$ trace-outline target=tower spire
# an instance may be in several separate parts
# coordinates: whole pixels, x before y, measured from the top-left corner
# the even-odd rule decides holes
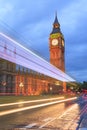
[[[60,26],[60,25],[58,21],[57,15],[57,11],[55,11],[55,18],[53,24],[53,29],[51,33],[52,34],[57,33],[61,33]]]
[[[57,10],[55,13],[55,19],[53,25],[56,24],[60,25],[59,24],[57,16]]]
[[[57,17],[57,11],[55,11],[55,17]]]

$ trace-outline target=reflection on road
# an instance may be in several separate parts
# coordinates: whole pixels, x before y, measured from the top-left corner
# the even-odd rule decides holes
[[[73,101],[67,100],[69,101],[64,102],[64,100],[58,101],[57,100],[48,102],[44,103],[46,102],[39,104],[30,106],[33,107],[33,106],[37,109],[28,109],[21,111],[20,111],[16,113],[11,114],[11,113],[8,115],[1,116],[0,121],[0,129],[6,128],[6,130],[7,130],[7,128],[11,130],[12,127],[12,130],[19,130],[21,129],[26,130],[30,129],[35,130],[33,129],[40,130],[38,129],[49,130],[81,130],[82,128],[86,128],[87,130],[87,101],[81,98],[77,99],[79,100],[71,100]],[[55,102],[57,103],[52,103]],[[37,106],[40,105],[42,106]],[[47,105],[48,104],[50,105]]]

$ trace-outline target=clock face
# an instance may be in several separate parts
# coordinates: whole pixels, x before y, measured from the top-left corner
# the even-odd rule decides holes
[[[62,45],[64,48],[64,41],[62,39]]]
[[[58,40],[57,39],[53,39],[52,41],[52,45],[55,45],[53,46],[58,45]]]

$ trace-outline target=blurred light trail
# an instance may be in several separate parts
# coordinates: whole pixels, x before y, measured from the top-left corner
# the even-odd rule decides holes
[[[30,103],[37,102],[48,101],[52,100],[63,99],[65,97],[57,97],[59,98],[55,98],[43,99],[37,100],[25,101],[12,103],[2,104],[0,104],[0,107],[7,106],[15,105],[22,104]]]
[[[61,81],[70,82],[74,82],[75,80],[73,78],[66,74],[62,71],[57,68],[45,60],[34,53],[30,50],[26,48],[20,44],[9,37],[2,33],[0,33],[0,58],[2,58],[14,63],[18,64],[25,67],[33,70],[40,73],[56,79]]]
[[[16,109],[9,110],[0,112],[0,116],[2,116],[14,113],[26,110],[28,110],[41,107],[47,106],[55,104],[64,102],[74,100],[78,98],[76,97],[72,98],[71,98],[63,100],[51,102],[38,105],[28,106],[30,107],[24,107]]]

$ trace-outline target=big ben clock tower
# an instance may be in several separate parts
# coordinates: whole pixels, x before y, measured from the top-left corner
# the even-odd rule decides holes
[[[64,73],[65,71],[65,58],[64,54],[65,48],[65,42],[62,32],[61,34],[60,25],[57,18],[57,14],[56,13],[55,19],[53,24],[53,28],[51,34],[50,32],[49,42],[50,56],[50,63],[57,67],[59,69],[63,71]],[[66,84],[67,83],[63,82],[62,81],[63,91],[66,91]]]
[[[53,24],[53,28],[51,33],[50,34],[49,42],[50,52],[50,63],[52,64],[64,72],[65,70],[65,64],[64,59],[65,61],[64,54],[65,47],[64,44],[64,39],[63,34],[62,34],[60,29],[60,25],[57,18],[57,14],[55,17],[55,19]]]

